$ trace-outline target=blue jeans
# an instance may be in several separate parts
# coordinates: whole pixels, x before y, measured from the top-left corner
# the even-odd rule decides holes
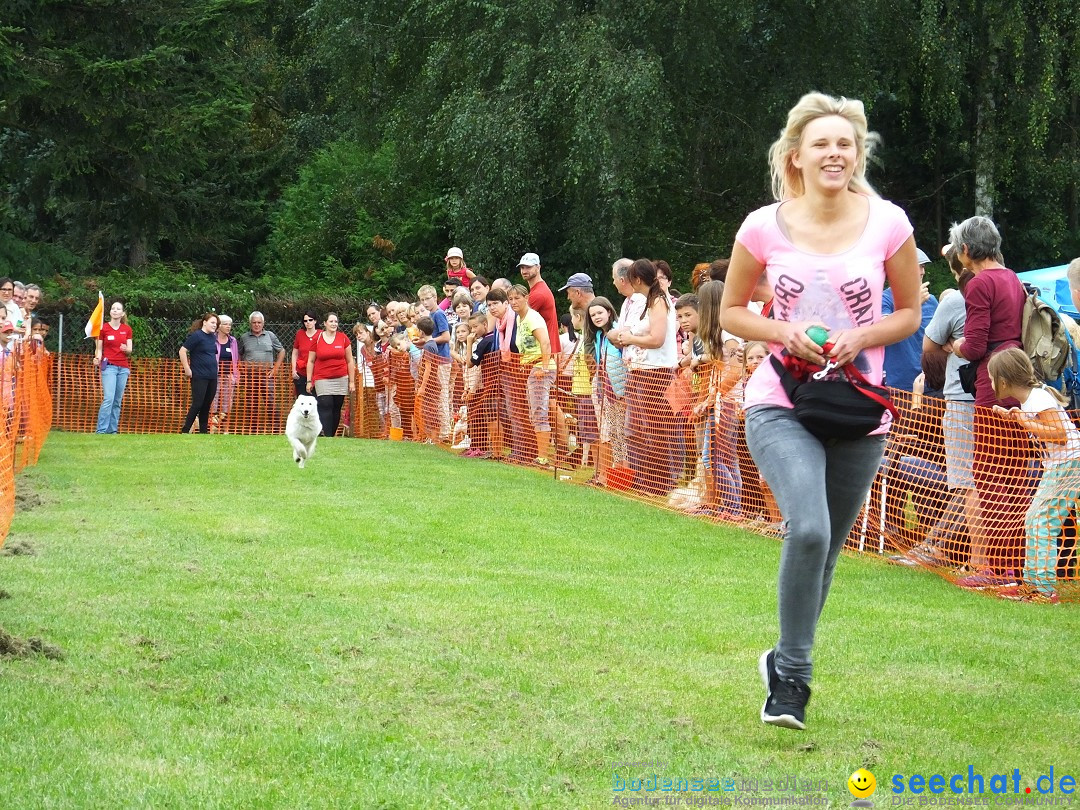
[[[103,392],[103,398],[98,415],[96,432],[100,434],[117,434],[121,410],[121,405],[130,373],[130,368],[110,364],[101,370],[101,380]]]
[[[780,638],[774,648],[777,673],[809,682],[812,675],[811,653],[817,623],[827,596],[838,556],[855,521],[881,463],[885,441],[884,435],[870,436],[848,441],[834,440],[823,442],[805,430],[789,408],[756,405],[746,412],[746,435],[748,447],[765,481],[769,484],[788,527],[782,547],[778,583]]]

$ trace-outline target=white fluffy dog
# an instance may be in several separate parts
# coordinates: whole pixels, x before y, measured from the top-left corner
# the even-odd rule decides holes
[[[302,395],[297,397],[287,418],[285,434],[292,446],[294,459],[300,468],[304,468],[306,460],[312,457],[315,451],[316,442],[322,428],[317,409],[317,399],[312,396]]]

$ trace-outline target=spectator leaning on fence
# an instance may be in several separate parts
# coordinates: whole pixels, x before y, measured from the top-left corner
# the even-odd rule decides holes
[[[102,325],[95,343],[95,364],[99,365],[103,397],[98,414],[96,433],[101,434],[117,434],[121,412],[121,405],[130,373],[130,356],[133,349],[132,330],[128,324],[123,304],[117,300],[110,306],[110,319]]]
[[[980,502],[980,528],[972,539],[972,566],[975,571],[957,582],[961,587],[981,588],[1013,584],[1022,560],[1024,515],[1030,494],[1027,470],[1031,442],[1017,424],[999,419],[989,410],[995,403],[1009,408],[1020,404],[1014,399],[999,401],[986,368],[993,353],[1021,345],[1022,317],[1026,293],[1015,273],[1003,265],[1001,235],[988,217],[974,216],[950,228],[950,244],[962,266],[974,275],[962,288],[966,310],[963,338],[954,339],[951,349],[966,361],[976,365],[973,475]]]

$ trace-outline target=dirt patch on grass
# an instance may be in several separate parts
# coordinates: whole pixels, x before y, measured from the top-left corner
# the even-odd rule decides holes
[[[3,600],[12,598],[12,595],[4,589],[0,589],[0,600]]]
[[[25,639],[10,635],[0,628],[0,657],[25,658],[39,655],[52,660],[63,660],[65,656],[64,652],[59,646],[48,643],[38,637],[32,637]]]
[[[37,551],[33,544],[28,540],[19,538],[11,539],[9,538],[0,550],[0,556],[37,556]]]
[[[16,482],[15,503],[16,511],[29,511],[39,506],[44,502],[41,496],[37,492],[25,482],[20,480]]]

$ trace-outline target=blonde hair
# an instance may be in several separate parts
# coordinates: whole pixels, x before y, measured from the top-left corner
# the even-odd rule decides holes
[[[1052,394],[1060,405],[1068,404],[1068,400],[1062,393],[1038,378],[1028,355],[1019,347],[1012,347],[993,354],[987,364],[987,370],[995,395],[1001,400],[1000,386],[1003,384],[1018,388],[1044,388]]]
[[[792,162],[792,156],[799,149],[805,127],[814,120],[829,116],[839,116],[850,122],[854,129],[857,157],[855,170],[848,187],[852,191],[871,196],[879,196],[864,178],[869,154],[879,141],[877,134],[869,132],[863,102],[854,99],[836,98],[820,93],[808,93],[789,111],[786,125],[779,137],[770,147],[769,152],[772,193],[777,202],[801,196],[805,192],[801,172]]]

